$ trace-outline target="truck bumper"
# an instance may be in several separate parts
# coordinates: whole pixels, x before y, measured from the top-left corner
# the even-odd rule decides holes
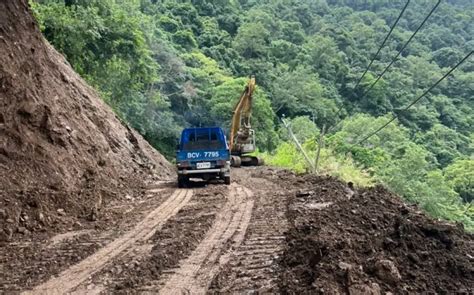
[[[207,173],[211,174],[212,173],[217,173],[215,174],[221,173],[225,174],[229,173],[229,169],[227,168],[217,168],[215,169],[206,169],[192,170],[188,170],[182,169],[184,170],[178,170],[178,174],[181,175],[201,174],[205,174]]]

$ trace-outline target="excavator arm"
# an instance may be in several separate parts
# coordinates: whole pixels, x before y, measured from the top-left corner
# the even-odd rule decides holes
[[[246,155],[255,151],[256,150],[255,139],[255,133],[251,126],[252,104],[252,96],[256,86],[255,77],[251,76],[234,109],[231,123],[229,145],[232,156],[231,159],[232,166],[237,167],[241,165],[255,166],[263,164],[263,160],[257,157]]]
[[[246,136],[250,136],[251,131],[251,127],[250,120],[252,112],[252,95],[255,89],[255,77],[252,76],[249,80],[239,100],[234,108],[230,131],[230,149],[236,153],[238,153],[238,147],[240,142],[245,141]]]

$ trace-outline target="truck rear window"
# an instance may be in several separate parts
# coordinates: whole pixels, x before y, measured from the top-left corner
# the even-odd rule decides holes
[[[183,136],[182,141],[182,149],[185,150],[208,149],[219,149],[226,148],[225,142],[221,137],[218,130],[214,129],[200,129],[202,130],[196,129],[198,130],[188,130]]]

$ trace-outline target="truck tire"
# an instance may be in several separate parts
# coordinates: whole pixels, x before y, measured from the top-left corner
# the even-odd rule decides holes
[[[178,187],[181,188],[186,188],[188,183],[188,181],[187,177],[183,176],[178,176]]]
[[[224,178],[224,182],[226,185],[230,185],[231,184],[231,180],[230,176],[225,176]]]

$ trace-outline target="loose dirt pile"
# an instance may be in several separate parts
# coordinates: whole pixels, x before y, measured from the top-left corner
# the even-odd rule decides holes
[[[383,292],[409,293],[430,292],[443,293],[468,292],[474,290],[474,237],[464,232],[462,227],[438,222],[426,216],[415,207],[406,205],[396,196],[381,187],[358,190],[333,178],[309,176],[288,181],[291,175],[287,173],[280,173],[281,183],[294,190],[288,202],[288,219],[291,227],[287,234],[287,246],[281,262],[282,269],[280,287],[282,292],[299,293],[304,292],[338,294],[342,293],[357,294],[379,294]]]
[[[168,162],[145,142],[142,137],[122,123],[107,105],[101,101],[96,93],[73,71],[64,58],[51,47],[43,38],[25,0],[0,1],[0,240],[6,240],[53,228],[60,230],[72,227],[78,217],[95,220],[109,201],[136,194],[148,181],[167,178],[171,175],[171,168]]]

